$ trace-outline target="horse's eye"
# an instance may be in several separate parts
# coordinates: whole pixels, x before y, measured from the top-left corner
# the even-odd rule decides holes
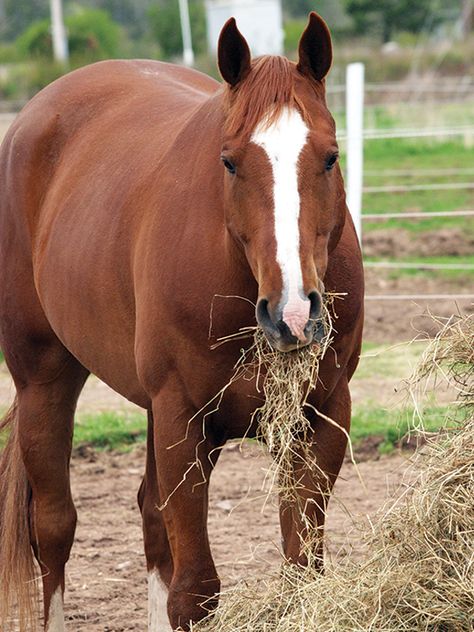
[[[337,161],[339,157],[337,153],[334,153],[326,159],[325,168],[326,171],[330,171],[333,168]]]
[[[222,158],[222,161],[225,167],[231,175],[236,173],[236,168],[234,164],[232,162],[225,158]]]

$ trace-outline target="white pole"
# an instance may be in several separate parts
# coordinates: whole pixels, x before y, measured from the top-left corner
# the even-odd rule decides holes
[[[346,119],[347,141],[347,205],[352,216],[360,243],[362,239],[361,219],[363,176],[363,123],[364,101],[364,63],[352,63],[347,66],[346,77]]]
[[[193,66],[194,62],[194,55],[192,47],[192,40],[190,22],[188,0],[179,0],[179,4],[181,27],[183,43],[183,61],[186,66]]]
[[[62,8],[62,0],[50,0],[50,7],[52,26],[52,35],[54,59],[62,63],[68,62],[68,43],[63,19]]]

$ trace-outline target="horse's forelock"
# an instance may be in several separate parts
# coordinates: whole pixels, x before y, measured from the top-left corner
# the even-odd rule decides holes
[[[226,90],[227,112],[225,131],[228,136],[242,135],[244,137],[249,137],[258,125],[267,127],[273,124],[280,116],[284,107],[297,107],[305,121],[309,123],[309,115],[295,91],[295,77],[294,70],[290,61],[284,57],[278,56],[264,56],[253,61],[251,71],[245,79],[234,88],[227,86]]]

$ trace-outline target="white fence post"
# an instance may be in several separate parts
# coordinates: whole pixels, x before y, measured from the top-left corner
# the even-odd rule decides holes
[[[361,212],[362,208],[363,166],[363,123],[364,101],[364,63],[352,63],[347,66],[346,77],[346,122],[347,144],[347,205],[352,216],[360,244],[362,240]]]
[[[192,40],[190,22],[188,0],[179,0],[179,4],[181,27],[183,43],[183,61],[186,66],[193,66],[194,62],[194,54],[192,46]]]
[[[57,61],[64,63],[68,61],[68,44],[66,32],[63,19],[62,6],[62,0],[50,0],[50,7],[52,27],[52,35],[54,59]]]

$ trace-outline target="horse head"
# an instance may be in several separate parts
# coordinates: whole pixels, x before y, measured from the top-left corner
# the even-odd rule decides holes
[[[267,56],[252,60],[248,45],[232,18],[224,26],[219,39],[218,52],[219,69],[225,82],[225,119],[221,158],[226,171],[224,187],[226,221],[229,232],[241,245],[259,288],[256,315],[271,344],[278,350],[287,351],[312,343],[323,335],[317,323],[322,307],[323,283],[329,256],[341,236],[346,210],[343,182],[339,166],[334,122],[325,104],[325,78],[332,62],[331,38],[327,26],[317,14],[313,13],[299,43],[299,59],[296,64],[283,57]]]

